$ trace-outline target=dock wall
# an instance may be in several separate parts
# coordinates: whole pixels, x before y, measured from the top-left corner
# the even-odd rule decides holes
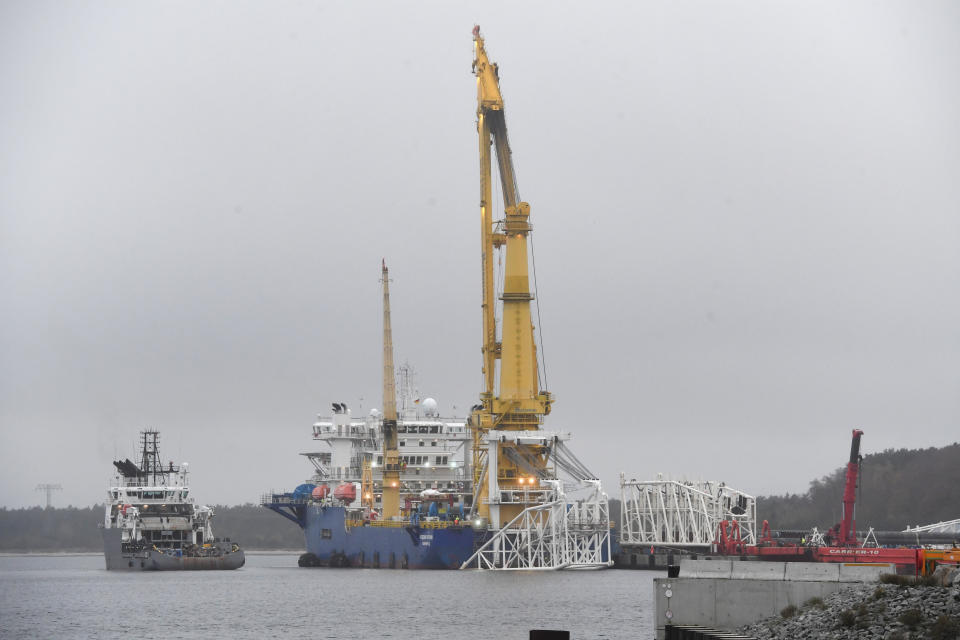
[[[699,625],[716,628],[731,629],[777,615],[788,605],[799,607],[813,597],[823,598],[841,589],[845,584],[877,581],[882,573],[896,573],[896,567],[891,564],[768,562],[737,562],[726,560],[694,560],[682,559],[679,578],[658,578],[654,580],[655,627],[657,640],[664,639],[664,625]]]
[[[671,549],[673,550],[659,549],[651,552],[649,547],[622,547],[614,556],[614,568],[621,569],[650,570],[665,571],[669,566],[681,564],[682,559],[709,559],[715,557],[719,559],[723,557],[712,555],[706,551]]]

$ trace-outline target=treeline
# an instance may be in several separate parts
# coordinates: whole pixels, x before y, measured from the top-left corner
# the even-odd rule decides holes
[[[856,506],[856,521],[858,530],[865,530],[871,526],[878,530],[901,530],[909,526],[923,525],[960,518],[960,444],[956,443],[942,448],[886,450],[880,453],[864,455]],[[768,520],[772,529],[809,529],[815,526],[823,531],[839,521],[842,515],[842,499],[846,469],[845,465],[828,475],[813,481],[806,493],[758,497],[758,518]]]
[[[264,507],[249,503],[239,506],[227,506],[221,505],[213,506],[215,517],[213,522],[214,532],[217,536],[230,538],[249,550],[294,550],[303,551],[305,547],[303,531],[296,523]]]
[[[69,507],[44,509],[39,507],[16,509],[0,508],[0,552],[13,553],[44,552],[98,552],[104,550],[98,524],[103,523],[104,513],[103,504],[84,508]],[[301,550],[305,547],[302,531],[295,523],[265,508],[250,504],[236,506],[214,506],[214,533],[220,537],[228,537],[238,542],[247,550]]]
[[[19,509],[0,509],[0,552],[78,552],[103,550],[103,545],[101,535],[97,525],[103,522],[104,510],[102,505],[83,508],[74,507],[45,509],[38,507]]]

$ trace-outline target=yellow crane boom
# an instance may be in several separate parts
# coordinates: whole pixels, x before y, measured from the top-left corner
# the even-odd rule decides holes
[[[503,100],[499,85],[498,66],[490,61],[479,28],[475,27],[473,33],[475,52],[473,69],[477,82],[477,117],[481,178],[482,307],[483,325],[482,345],[484,384],[480,402],[470,418],[474,432],[474,482],[478,489],[476,509],[481,516],[488,516],[489,483],[483,483],[484,470],[489,466],[483,456],[494,454],[482,444],[488,430],[537,430],[550,410],[552,398],[548,391],[539,389],[537,357],[531,314],[527,243],[530,232],[530,204],[520,200],[507,132]],[[498,445],[496,465],[498,485],[508,486],[529,478],[531,468],[540,473],[546,464],[545,453],[532,447],[528,451],[514,445],[512,454],[504,455],[503,449],[509,445]],[[493,267],[495,249],[506,249],[502,295],[501,340],[497,340]],[[504,209],[504,218],[497,231],[493,215],[492,189],[492,148],[496,151]],[[515,509],[502,510],[502,519],[507,520]],[[525,460],[522,468],[517,463],[517,458]]]
[[[384,462],[382,477],[382,507],[384,519],[391,519],[400,515],[399,502],[400,469],[397,432],[397,414],[394,361],[393,354],[389,291],[389,275],[384,259],[382,265],[383,317],[383,422],[382,431]]]

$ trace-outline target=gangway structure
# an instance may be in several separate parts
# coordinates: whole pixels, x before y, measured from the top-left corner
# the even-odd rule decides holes
[[[656,480],[644,481],[628,480],[621,473],[620,482],[622,506],[619,544],[626,546],[664,546],[682,548],[709,548],[714,541],[721,522],[737,520],[743,544],[756,544],[757,536],[756,498],[717,481],[683,481],[664,479],[661,473]]]

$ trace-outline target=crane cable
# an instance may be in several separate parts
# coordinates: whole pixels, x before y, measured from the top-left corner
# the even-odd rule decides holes
[[[535,304],[537,316],[537,332],[540,344],[540,360],[542,367],[543,375],[544,389],[549,390],[549,385],[547,379],[547,373],[544,342],[542,332],[542,325],[539,301],[539,295],[537,283],[536,266],[533,238],[532,231],[530,237],[531,259],[533,270]]]

